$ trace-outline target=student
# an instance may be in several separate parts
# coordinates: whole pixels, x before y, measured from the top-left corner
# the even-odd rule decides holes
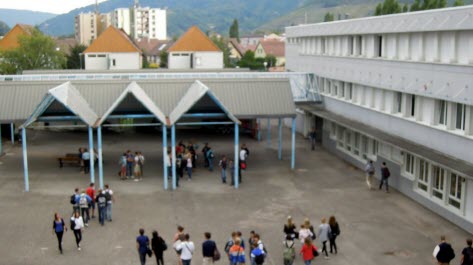
[[[177,251],[181,251],[180,257],[182,264],[183,265],[191,265],[191,261],[195,248],[194,244],[192,241],[188,241],[190,240],[190,238],[189,234],[185,234],[184,237],[184,241],[179,245],[176,248]]]
[[[120,178],[121,180],[125,180],[127,177],[127,153],[123,153],[123,154],[120,158],[118,164],[119,162],[120,170]]]
[[[106,212],[106,221],[107,219],[110,223],[112,220],[112,203],[116,200],[114,200],[115,198],[113,194],[113,191],[110,189],[108,184],[106,184],[105,187],[104,193],[107,201]]]
[[[285,234],[291,236],[293,238],[298,238],[298,233],[296,231],[296,225],[293,223],[292,218],[293,217],[289,216],[288,215],[287,222],[284,226],[284,228],[283,230]]]
[[[189,152],[187,156],[187,161],[186,165],[188,177],[188,181],[191,181],[192,177],[193,163],[192,156]]]
[[[338,223],[333,215],[329,219],[329,224],[331,232],[329,235],[330,247],[330,253],[332,253],[333,249],[336,255],[338,253],[337,248],[336,241],[335,243],[337,236],[341,235],[340,234],[340,229]]]
[[[381,190],[384,183],[386,187],[386,193],[389,193],[388,180],[390,176],[390,172],[388,168],[387,167],[385,162],[383,162],[380,171],[381,169],[381,179],[379,187],[379,190]]]
[[[149,248],[149,238],[145,235],[144,234],[144,230],[145,229],[141,228],[139,230],[139,235],[136,239],[137,244],[136,245],[138,253],[139,253],[139,257],[141,265],[145,265],[146,263],[146,256],[148,252]]]
[[[367,185],[370,191],[371,189],[372,191],[372,182],[375,171],[375,170],[372,159],[371,161],[370,159],[369,162],[365,165],[366,181]]]
[[[243,247],[241,247],[241,239],[239,238],[235,238],[234,241],[234,243],[229,250],[229,253],[230,265],[241,265],[245,264],[245,251]]]
[[[214,158],[215,156],[211,147],[209,146],[208,145],[208,149],[205,155],[206,155],[208,164],[209,171],[213,171],[213,164]]]
[[[103,227],[106,216],[107,200],[107,199],[102,189],[98,189],[98,194],[95,199],[97,204],[98,209],[99,221],[99,222]]]
[[[317,253],[318,250],[317,249],[312,243],[311,239],[308,236],[306,239],[305,237],[304,243],[302,246],[300,253],[302,255],[304,262],[305,265],[310,265],[312,260],[315,258],[314,253]]]
[[[66,230],[67,233],[67,228],[65,225],[64,221],[57,212],[54,214],[53,227],[53,234],[56,234],[58,242],[58,246],[59,248],[60,254],[63,254],[62,243],[63,234]]]
[[[89,207],[89,206],[92,202],[92,198],[88,195],[87,196],[85,189],[80,195],[78,201],[82,216],[85,217],[85,226],[88,227],[88,221],[90,220]]]
[[[152,237],[151,244],[153,252],[156,258],[157,265],[164,265],[163,254],[163,253],[167,248],[167,246],[164,240],[161,236],[159,236],[157,231],[153,231],[152,233]]]
[[[82,154],[82,158],[84,165],[84,174],[88,174],[90,171],[90,154],[88,150],[89,149],[83,148],[84,152]]]
[[[84,224],[82,216],[80,216],[80,214],[77,210],[71,218],[71,229],[73,230],[76,241],[76,244],[79,251],[81,251],[81,247],[80,243],[82,239],[82,233],[84,226]]]
[[[461,265],[473,265],[473,252],[472,243],[472,239],[468,239],[466,240],[467,246],[462,250]]]
[[[209,162],[208,158],[207,153],[209,149],[208,143],[205,143],[204,146],[201,151],[202,153],[202,154],[204,161],[204,167],[209,167]]]
[[[219,166],[221,169],[221,175],[222,183],[226,183],[226,175],[227,163],[227,159],[225,155],[223,155],[221,160],[219,162]]]
[[[321,225],[319,226],[317,236],[319,237],[319,241],[323,244],[322,253],[325,253],[324,259],[329,259],[326,244],[328,240],[329,234],[331,234],[331,230],[329,225],[327,224],[326,219],[324,216],[321,220]]]
[[[254,242],[253,249],[250,256],[251,258],[251,263],[255,265],[260,265],[264,264],[265,258],[266,253],[259,247],[257,242]]]
[[[283,254],[283,259],[284,265],[292,265],[294,261],[295,257],[294,241],[292,236],[289,233],[288,235],[287,233],[286,238],[283,242],[284,247]]]
[[[452,247],[448,242],[447,244],[446,238],[443,234],[440,239],[441,239],[441,241],[434,249],[433,253],[433,257],[435,258],[439,265],[447,265],[451,263],[449,262],[455,258],[455,256],[454,251]]]
[[[310,226],[308,227],[306,227],[306,224],[302,224],[304,225],[301,225],[301,230],[300,228],[298,235],[299,233],[299,238],[302,244],[304,244],[306,238],[310,238],[310,239],[314,236],[313,232],[310,231]]]
[[[128,178],[132,178],[133,176],[133,167],[134,157],[131,151],[129,150],[127,150],[126,155],[126,177]]]
[[[211,240],[211,233],[207,232],[204,233],[205,239],[205,240],[202,245],[203,263],[203,265],[210,265],[214,263],[214,257],[217,250],[216,244],[215,241]]]
[[[135,152],[134,161],[134,171],[135,181],[140,181],[141,179],[141,170],[139,154],[138,152]]]
[[[91,208],[91,217],[94,218],[95,218],[95,198],[96,196],[95,187],[94,183],[90,183],[88,188],[86,189],[86,193],[91,199],[92,200],[90,204],[89,203],[89,208]]]

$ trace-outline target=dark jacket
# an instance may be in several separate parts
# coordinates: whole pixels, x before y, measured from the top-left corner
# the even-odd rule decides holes
[[[451,246],[451,245],[445,242],[441,243],[440,242],[439,247],[440,249],[436,257],[439,263],[448,263],[452,260],[453,260],[455,256],[454,251]]]
[[[162,237],[158,236],[157,238],[155,237],[153,237],[151,243],[151,247],[154,252],[156,256],[161,257],[163,256],[163,252],[166,248],[166,244]]]
[[[388,168],[386,167],[382,167],[381,170],[381,175],[383,179],[385,179],[389,177],[390,177],[390,173]]]

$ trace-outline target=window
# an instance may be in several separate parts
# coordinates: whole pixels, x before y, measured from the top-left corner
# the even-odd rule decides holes
[[[414,95],[410,95],[410,109],[409,116],[411,117],[415,117],[415,110],[416,96]]]
[[[336,138],[336,131],[337,127],[336,123],[332,122],[330,122],[330,136],[334,138]]]
[[[445,169],[438,166],[432,166],[432,179],[433,183],[432,190],[432,195],[437,198],[441,200],[445,199],[444,198],[445,187]]]
[[[368,137],[364,136],[362,136],[362,141],[361,139],[362,146],[361,144],[362,149],[361,150],[363,159],[367,160],[368,159],[369,145],[369,141]]]
[[[352,141],[351,137],[352,139],[351,131],[347,130],[345,130],[345,148],[347,151],[351,151],[352,150],[352,146],[351,139]]]
[[[455,128],[459,130],[465,130],[466,116],[466,105],[464,104],[458,104],[457,102],[456,107],[456,123]]]
[[[345,83],[343,82],[341,82],[339,90],[339,92],[338,96],[342,98],[345,98],[345,90],[344,86],[345,88]]]
[[[402,93],[400,92],[395,92],[394,113],[402,113]]]
[[[447,126],[448,109],[448,105],[446,101],[445,100],[441,100],[439,101],[438,102],[438,124]]]
[[[464,186],[465,178],[462,177],[455,173],[451,173],[450,178],[450,186],[448,200],[448,204],[458,209],[461,209],[461,207],[463,196],[463,190]]]
[[[337,126],[337,145],[339,148],[343,148],[344,146],[344,128],[340,126]]]
[[[326,50],[326,40],[325,38],[321,38],[321,54],[325,54]]]
[[[382,57],[383,51],[382,49],[383,45],[383,37],[381,36],[376,36],[376,43],[377,47],[375,48],[377,48],[375,56],[378,57]]]
[[[353,151],[352,149],[354,155],[359,156],[360,154],[360,136],[362,136],[358,133],[354,133],[354,143],[352,147],[353,147]]]
[[[428,191],[429,181],[429,163],[426,161],[422,159],[419,159],[419,172],[417,184],[417,187],[422,190],[426,192]]]
[[[414,175],[415,163],[415,157],[412,155],[408,153],[405,153],[404,169],[405,173],[406,173],[413,176]]]
[[[112,61],[112,65],[115,66],[116,66],[116,60],[114,58]]]
[[[353,94],[352,83],[346,83],[347,89],[347,93],[346,91],[347,98],[348,100],[352,100],[353,96]]]

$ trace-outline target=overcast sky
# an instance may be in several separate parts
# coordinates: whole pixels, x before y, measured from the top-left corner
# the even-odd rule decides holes
[[[95,3],[95,0],[0,0],[0,8],[17,9],[29,10],[46,12],[59,14],[66,13],[73,9],[89,5]],[[106,0],[98,0],[99,3]]]

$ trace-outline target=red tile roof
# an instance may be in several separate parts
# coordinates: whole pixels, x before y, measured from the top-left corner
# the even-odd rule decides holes
[[[19,44],[18,40],[20,36],[31,35],[34,30],[34,27],[29,25],[21,24],[16,24],[0,41],[0,50],[8,50],[18,48]]]
[[[286,42],[277,40],[271,39],[267,39],[269,40],[260,40],[260,44],[261,44],[266,54],[268,55],[270,54],[275,56],[276,57],[285,57],[285,43]]]
[[[168,50],[170,52],[183,52],[204,51],[211,51],[222,52],[197,26],[193,26],[176,41]]]
[[[97,39],[93,41],[91,45],[83,53],[89,53],[106,52],[104,53],[113,52],[137,52],[141,53],[141,51],[124,31],[116,28],[110,25]]]

